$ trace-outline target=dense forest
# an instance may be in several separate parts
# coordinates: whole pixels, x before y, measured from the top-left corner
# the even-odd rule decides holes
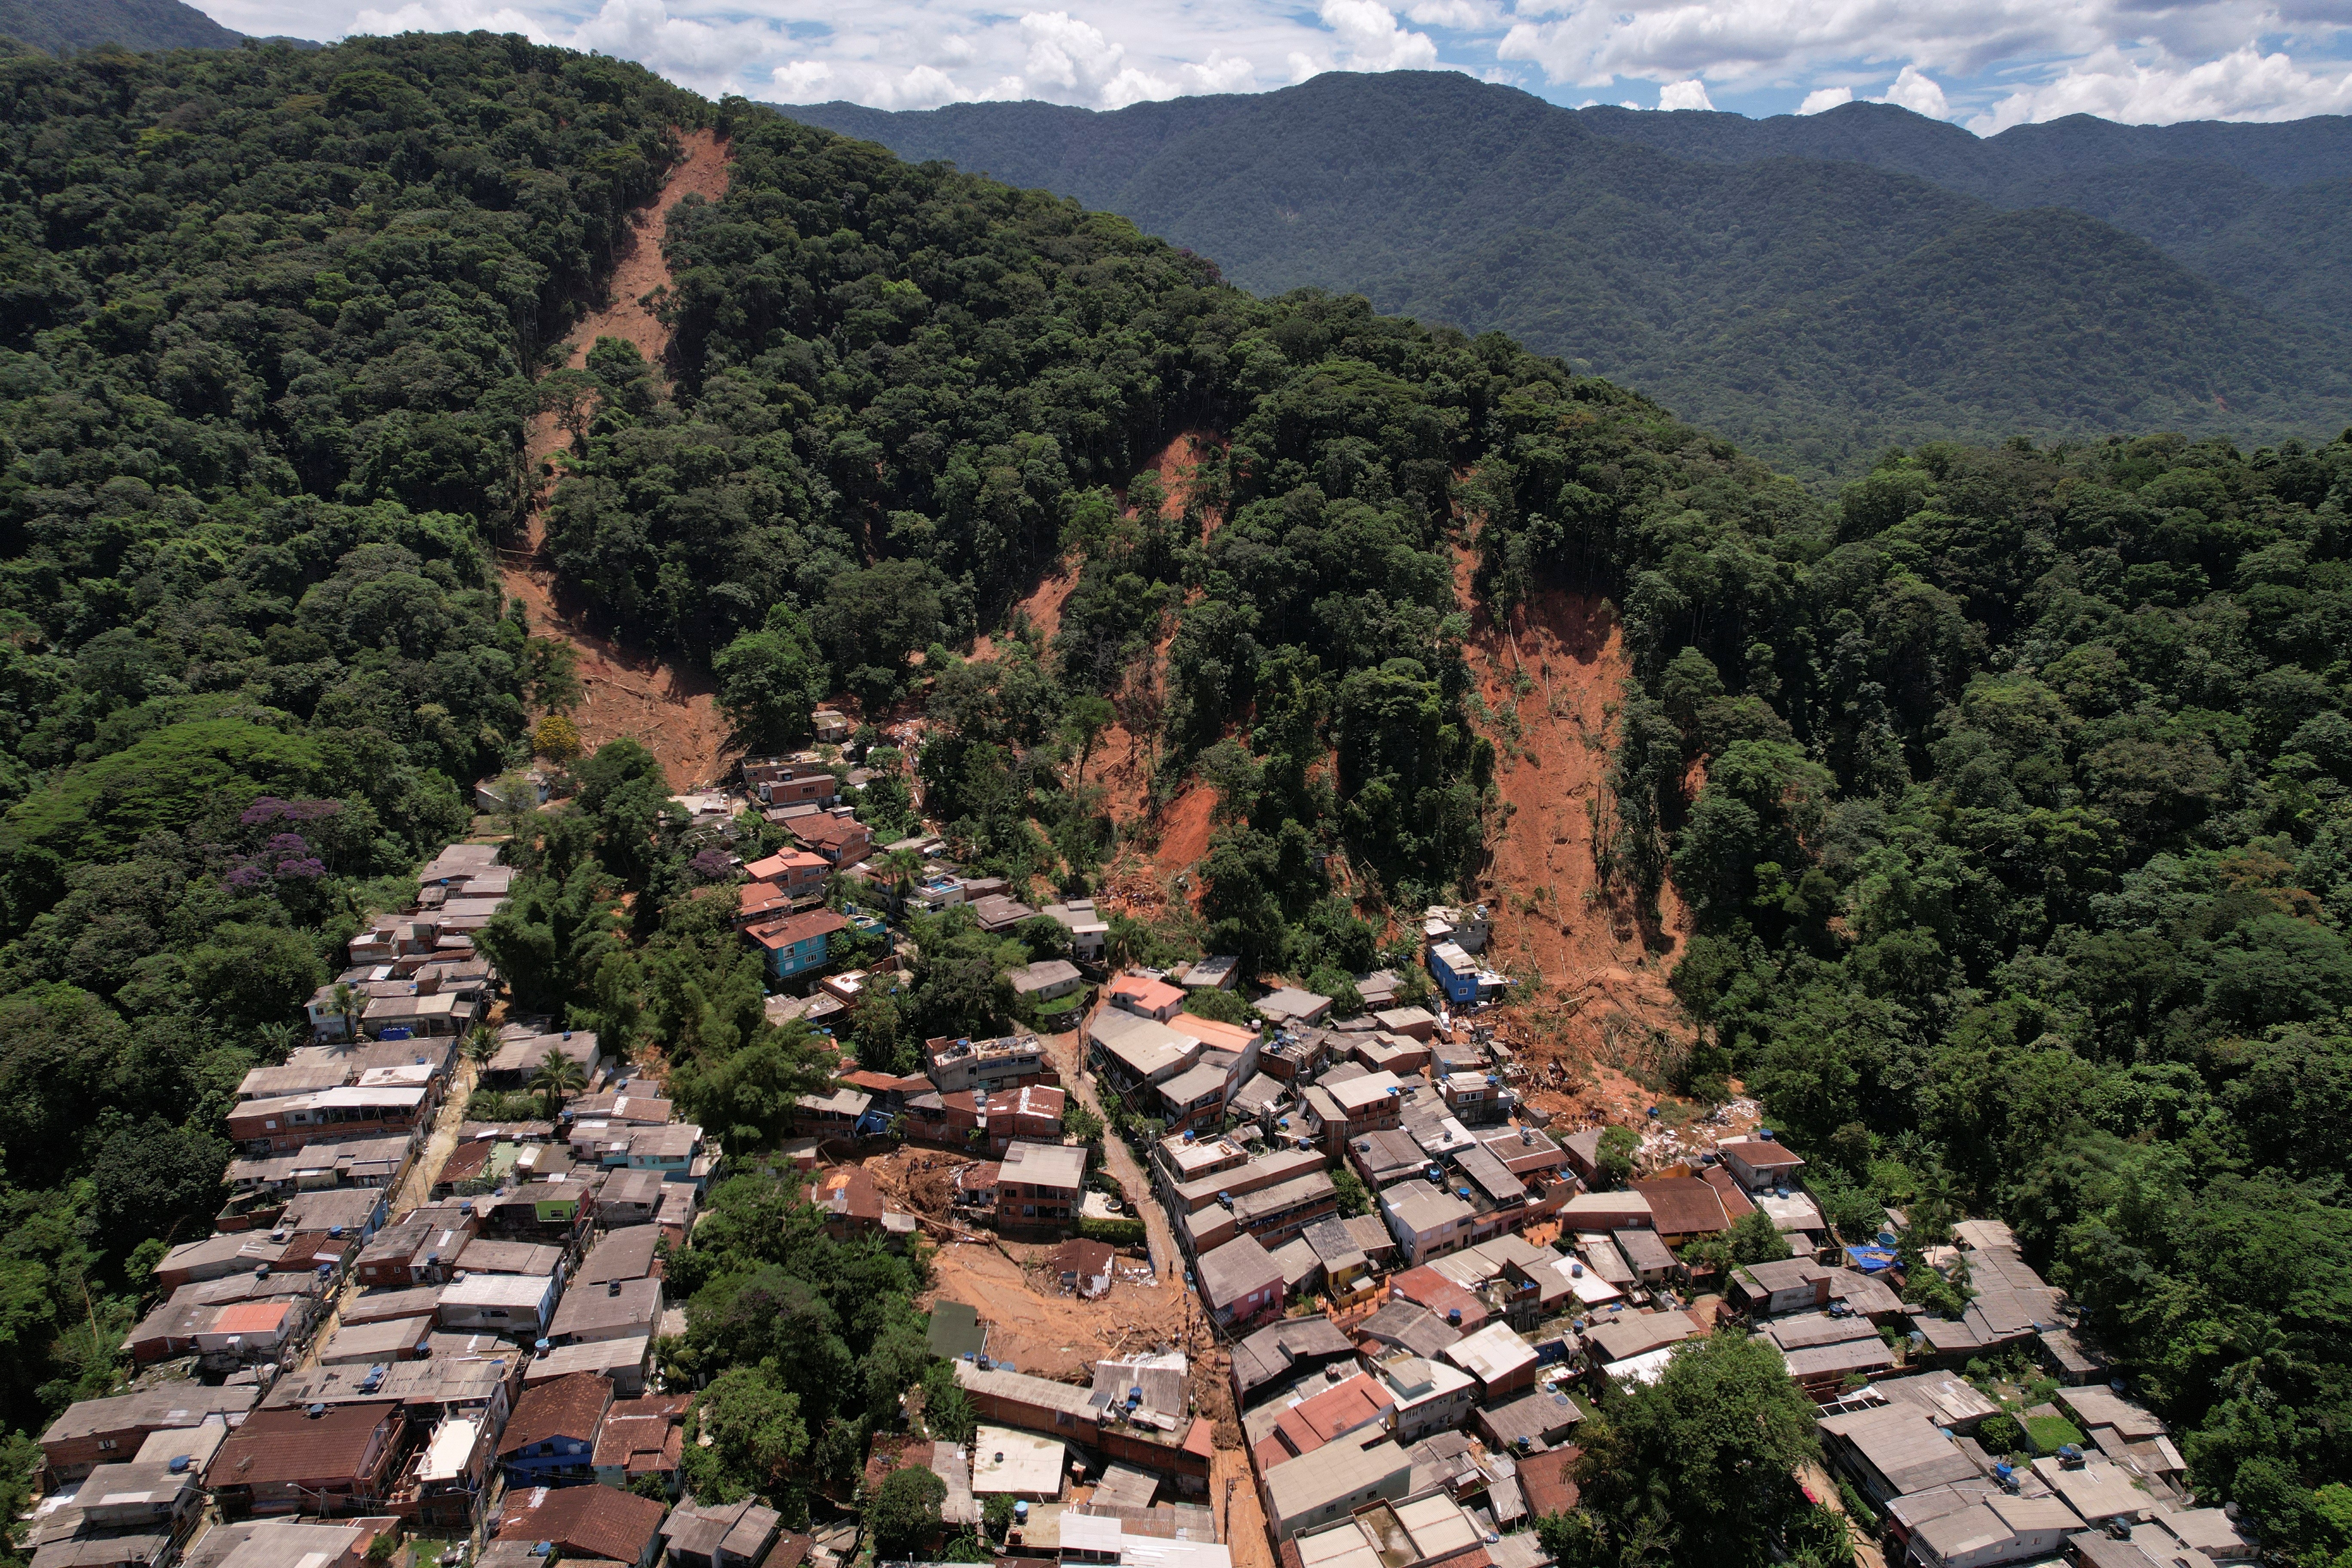
[[[2339,1127],[2351,1110],[2352,702],[2342,656],[2352,604],[2352,442],[2242,452],[2179,437],[1890,452],[1833,505],[1713,482],[1623,504],[1628,453],[1565,420],[1519,443],[1474,497],[1483,574],[1504,599],[1523,581],[1584,583],[1617,596],[1640,679],[1622,714],[1612,807],[1596,829],[1598,853],[1637,897],[1672,876],[1697,921],[1673,983],[1702,1029],[1679,1068],[1682,1088],[1706,1099],[1738,1077],[1812,1161],[1809,1184],[1851,1232],[1893,1204],[1933,1227],[1964,1212],[2005,1217],[2137,1389],[2175,1419],[2200,1493],[2240,1503],[2280,1549],[2326,1563],[2348,1546],[2341,1478],[2351,1470],[2352,1208],[2346,1206]]]
[[[1190,98],[1101,113],[1051,104],[996,102],[891,113],[844,102],[787,109],[794,117],[1106,207],[1213,258],[1244,287],[1359,289],[1382,308],[1477,331],[1492,328],[1642,391],[1803,478],[1853,479],[1889,444],[2169,428],[2252,442],[2330,436],[2352,419],[2339,332],[2352,293],[2341,237],[2352,216],[2352,141],[2334,118],[2273,126],[2121,127],[2082,119],[1986,138],[1884,105],[1857,104],[1808,118],[1562,109],[1516,89],[1447,73],[1328,74],[1271,94]]]
[[[1832,502],[1633,394],[1511,342],[1379,315],[1360,297],[1254,298],[1128,221],[845,139],[736,100],[711,106],[628,65],[481,35],[173,56],[0,58],[0,1319],[12,1426],[104,1386],[155,1258],[217,1206],[221,1111],[244,1070],[283,1051],[345,938],[467,819],[463,785],[524,759],[574,694],[567,656],[500,597],[491,556],[526,508],[525,420],[544,409],[572,434],[547,512],[552,559],[603,629],[710,669],[743,744],[793,743],[818,695],[924,723],[919,757],[877,747],[869,816],[907,826],[909,779],[972,862],[1045,888],[1087,888],[1120,847],[1097,760],[1132,745],[1163,802],[1197,779],[1217,796],[1195,930],[1116,929],[1123,956],[1192,938],[1332,990],[1383,956],[1376,917],[1463,888],[1496,816],[1456,570],[1500,613],[1559,586],[1613,598],[1635,663],[1597,851],[1629,898],[1677,883],[1697,920],[1675,984],[1702,1029],[1678,1080],[1705,1098],[1742,1079],[1813,1159],[1818,1188],[1846,1223],[1998,1213],[2080,1301],[2124,1373],[2180,1426],[2197,1484],[2312,1563],[2352,1549],[2342,1500],[2352,1253],[2335,1130],[2352,1101],[2352,716],[2340,650],[2352,605],[2352,447],[2167,437],[1892,450]],[[482,938],[523,1005],[661,1051],[680,1108],[747,1155],[782,1136],[820,1048],[764,1019],[759,963],[727,924],[729,855],[692,837],[652,753],[620,741],[573,762],[568,805],[513,825],[514,900]],[[716,1375],[694,1486],[722,1496],[834,1480],[928,1361],[908,1305],[921,1266],[825,1239],[794,1186],[744,1160],[671,1275],[690,1311],[676,1369]],[[729,193],[671,216],[670,363],[607,339],[566,371],[565,338],[606,275],[627,218],[702,126],[731,145]],[[921,924],[912,993],[862,1001],[845,1033],[870,1065],[902,1067],[923,1035],[1011,1022],[1003,961],[1060,939],[1025,927],[1009,948],[956,911]],[[1709,1433],[1650,1404],[1619,1426],[1625,1472],[1576,1542],[1597,1561],[1688,1559],[1753,1517],[1730,1491],[1677,1524],[1654,1476]],[[1076,578],[1051,636],[1011,609],[1061,560]],[[1685,1371],[1695,1393],[1753,1385],[1730,1352]]]

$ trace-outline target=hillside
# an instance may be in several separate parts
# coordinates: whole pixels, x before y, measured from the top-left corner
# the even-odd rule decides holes
[[[2340,374],[2339,324],[2352,275],[2336,241],[2347,222],[2347,122],[2329,119],[2287,127],[2171,127],[2161,136],[2098,122],[2020,129],[1989,141],[1899,110],[1860,104],[1807,119],[1559,110],[1528,95],[1439,72],[1327,77],[1270,95],[1181,100],[1104,114],[1043,104],[977,104],[897,115],[840,104],[789,109],[793,116],[1107,206],[1209,257],[1250,288],[1361,289],[1381,307],[1513,335],[1648,392],[1807,474],[1850,473],[1889,440],[2100,434],[2116,410],[2137,409],[2137,421],[2242,438],[2339,428],[2352,415]],[[2065,362],[2034,350],[1988,367],[1906,353],[1885,330],[1833,346],[1792,305],[1892,268],[1891,283],[1913,308],[1964,319],[1964,335],[1989,344],[2021,341],[2058,321],[2096,321],[2100,339]],[[2044,268],[2032,300],[2005,292],[1999,210],[2068,206],[2095,221],[2063,230],[2065,267]]]
[[[929,1283],[1017,1277],[834,1233],[782,1150],[843,1062],[896,1079],[932,1037],[986,1038],[1047,1023],[1009,974],[1070,952],[1052,918],[983,931],[969,907],[835,926],[826,966],[909,969],[813,1032],[768,1019],[773,970],[738,929],[741,868],[787,841],[761,813],[692,818],[637,717],[581,690],[600,642],[659,663],[731,748],[798,748],[822,700],[856,714],[857,820],[794,818],[821,843],[940,833],[960,867],[1033,902],[1099,892],[1119,965],[1236,954],[1248,985],[1192,1003],[1239,1017],[1262,984],[1298,981],[1354,1012],[1356,976],[1423,969],[1421,909],[1486,893],[1514,998],[1506,1022],[1550,1103],[1683,1131],[1752,1095],[1801,1157],[1807,1196],[1855,1238],[1903,1211],[1897,1318],[1939,1332],[2000,1284],[1934,1263],[1962,1216],[1998,1216],[2179,1449],[2155,1483],[2231,1505],[2280,1560],[2329,1563],[2352,1550],[2352,1237],[2339,1131],[2352,1103],[2351,440],[2240,449],[2174,435],[1885,453],[1832,502],[1635,394],[1512,342],[1378,314],[1360,297],[1255,297],[1128,220],[675,88],[629,64],[476,33],[267,49],[0,60],[0,1384],[14,1429],[121,1385],[126,1331],[159,1297],[157,1262],[221,1211],[227,1108],[336,993],[353,934],[419,896],[418,867],[459,835],[492,839],[512,885],[470,939],[509,1005],[642,1069],[727,1152],[707,1208],[663,1256],[664,1374],[697,1392],[684,1487],[830,1515],[849,1497],[889,1561],[927,1549],[937,1506],[856,1482],[877,1437],[971,1436],[974,1414],[914,1305]],[[2004,209],[1903,174],[1801,161],[1695,164],[1574,128],[1525,152],[1627,237],[1585,259],[1627,354],[1717,342],[1758,403],[2073,387],[2050,419],[2106,422],[2240,391],[2182,372],[2293,350],[2262,318],[2080,213]],[[1656,1390],[1609,1392],[1580,1436],[1577,1504],[1527,1547],[1655,1565],[1847,1561],[1845,1527],[1799,1485],[1814,1413],[1771,1347],[1735,1331],[1675,1353]],[[1273,198],[1329,235],[1412,153],[1411,125],[1302,151]],[[1169,1127],[1141,1087],[1061,1126],[1116,1165]],[[585,1073],[557,1051],[526,1096],[481,1089],[441,1120],[551,1120]],[[1749,313],[1685,321],[1683,279],[1748,272],[1810,283]],[[1691,1241],[1677,1260],[1703,1277],[1787,1247],[1769,1217]],[[537,762],[553,798],[477,818],[467,786]],[[2018,1333],[1979,1366],[2021,1412],[2047,1395]],[[1398,221],[1496,243],[1515,232],[1454,199]],[[910,864],[888,851],[825,888],[866,910]],[[1154,838],[1191,884],[1130,899],[1119,875]],[[1248,1520],[1248,1459],[1220,1419],[1226,1514]],[[0,1505],[19,1517],[33,1455],[9,1436]],[[1762,1411],[1785,1450],[1721,1479]],[[1155,1321],[1198,1319],[1168,1270]],[[1642,183],[1682,167],[1706,176],[1654,202]]]
[[[244,36],[222,26],[182,0],[0,0],[0,35],[53,54],[63,55],[110,43],[139,52],[179,48],[226,48],[237,47]]]

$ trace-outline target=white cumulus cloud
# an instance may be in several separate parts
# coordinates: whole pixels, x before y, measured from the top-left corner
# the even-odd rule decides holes
[[[1853,101],[1851,89],[1840,86],[1817,89],[1808,94],[1796,110],[1797,115],[1811,116]]]
[[[1714,107],[1704,83],[1696,78],[1665,84],[1660,89],[1658,108],[1662,110],[1712,110]]]
[[[1892,104],[1931,118],[1945,119],[1949,112],[1946,96],[1940,85],[1929,78],[1915,64],[1906,64],[1901,70],[1885,93],[1873,101]]]
[[[2163,123],[2191,119],[2274,121],[2352,111],[2352,72],[2339,63],[2331,69],[2302,68],[2284,51],[2263,55],[2249,44],[2211,61],[2183,67],[2145,64],[2112,47],[2070,66],[2050,81],[2011,92],[1969,122],[1971,129],[1987,135],[2017,124],[2083,112],[2129,123]]]
[[[1438,58],[1434,43],[1425,35],[1402,28],[1391,8],[1376,0],[1322,0],[1318,14],[1323,22],[1338,35],[1347,52],[1347,64],[1353,69],[1371,71],[1435,67]]]

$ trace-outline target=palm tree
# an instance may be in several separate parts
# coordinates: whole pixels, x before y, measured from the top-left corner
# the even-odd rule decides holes
[[[586,1088],[586,1074],[582,1066],[559,1049],[551,1047],[533,1074],[530,1087],[546,1099],[549,1119],[552,1120],[564,1097]]]
[[[333,988],[332,1000],[334,1010],[345,1025],[345,1040],[355,1038],[357,1032],[357,1018],[362,1005],[356,992],[348,982],[338,981]]]
[[[895,902],[903,910],[906,900],[925,863],[921,853],[912,849],[899,849],[887,852],[882,858],[882,868],[889,874],[891,889]]]
[[[496,1054],[499,1048],[498,1032],[487,1022],[477,1024],[468,1033],[464,1047],[464,1055],[478,1067],[486,1065]]]

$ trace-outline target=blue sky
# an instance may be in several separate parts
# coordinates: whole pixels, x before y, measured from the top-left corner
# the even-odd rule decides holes
[[[1330,69],[1449,68],[1522,88],[1560,104],[1623,103],[1643,109],[1712,108],[1754,115],[1812,111],[1851,100],[1884,100],[1984,132],[2079,111],[2144,124],[2191,119],[2276,120],[2352,110],[2352,0],[2177,5],[2162,0],[1042,0],[1037,9],[988,0],[196,0],[214,17],[242,31],[335,38],[352,33],[488,26],[637,59],[687,87],[790,103],[841,98],[896,110],[982,99],[1029,98],[1104,108],[1195,92],[1270,90]]]

